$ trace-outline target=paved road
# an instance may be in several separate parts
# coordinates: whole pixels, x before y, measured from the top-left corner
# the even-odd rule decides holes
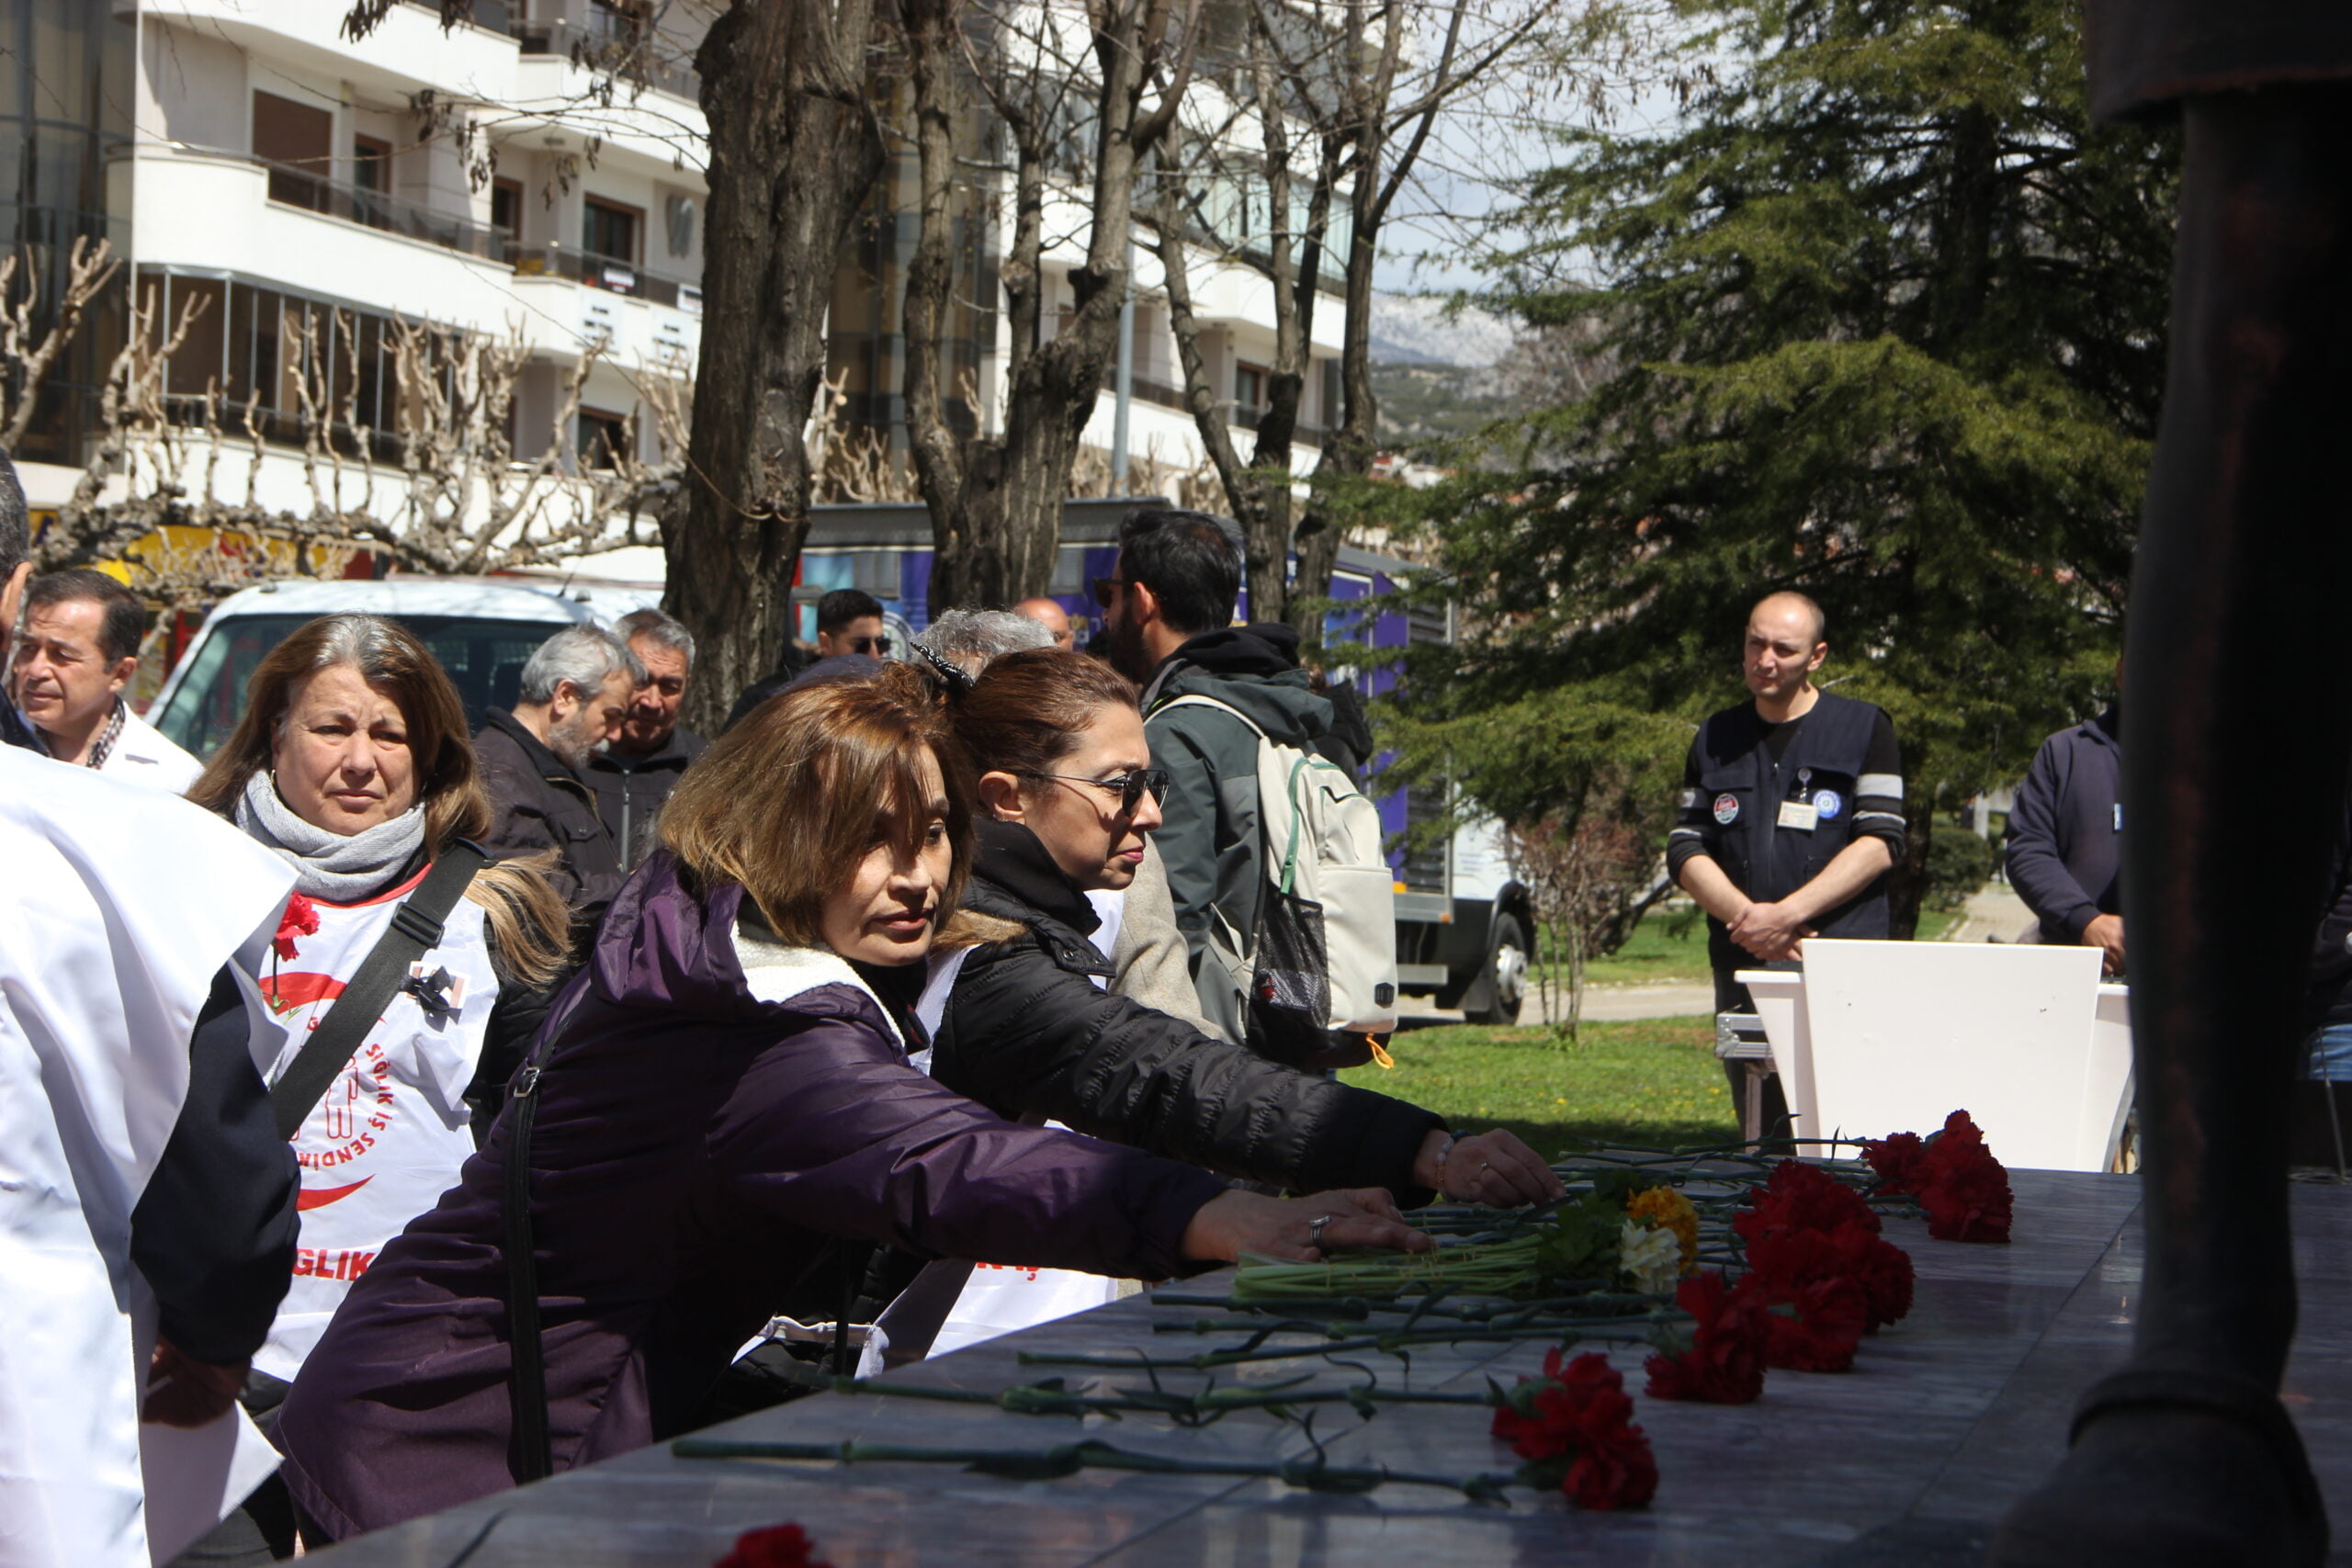
[[[1585,992],[1582,1017],[1589,1021],[1616,1021],[1711,1014],[1714,998],[1711,983],[1682,984],[1640,984],[1589,987]],[[1423,998],[1405,998],[1406,1027],[1463,1021],[1459,1010],[1435,1009]],[[1532,989],[1521,1010],[1521,1022],[1528,1026],[1544,1021],[1543,990]]]

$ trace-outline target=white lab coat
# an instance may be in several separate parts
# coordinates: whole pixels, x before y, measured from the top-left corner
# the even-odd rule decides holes
[[[130,1259],[130,1216],[171,1136],[188,1085],[190,1032],[218,970],[242,951],[249,973],[288,898],[290,868],[200,807],[11,748],[0,747],[0,1568],[144,1568],[150,1559],[148,1494],[153,1490],[175,1522],[151,1548],[165,1558],[240,1500],[251,1476],[232,1457],[245,1423],[239,1412],[193,1435],[140,1427],[138,1410],[155,1304]],[[209,1521],[188,1514],[189,1493],[210,1489]]]

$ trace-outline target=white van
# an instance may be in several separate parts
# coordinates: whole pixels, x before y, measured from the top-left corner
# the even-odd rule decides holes
[[[246,682],[262,658],[300,626],[323,614],[365,613],[400,621],[423,640],[449,674],[464,702],[469,728],[480,728],[487,706],[511,706],[516,698],[522,666],[541,642],[565,626],[591,621],[608,626],[634,610],[660,604],[659,585],[479,578],[394,577],[378,581],[287,581],[241,590],[214,607],[146,712],[146,717],[175,743],[202,759],[226,740],[244,710]]]

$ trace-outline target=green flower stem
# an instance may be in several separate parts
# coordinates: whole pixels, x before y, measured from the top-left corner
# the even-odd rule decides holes
[[[1271,1479],[1302,1489],[1356,1494],[1387,1483],[1431,1486],[1456,1492],[1476,1501],[1502,1502],[1502,1488],[1517,1480],[1513,1474],[1485,1473],[1464,1477],[1389,1471],[1384,1467],[1340,1467],[1317,1458],[1278,1461],[1182,1459],[1138,1452],[1091,1440],[1021,1452],[991,1448],[925,1447],[850,1440],[833,1444],[684,1438],[672,1441],[672,1453],[682,1459],[944,1463],[1014,1479],[1052,1479],[1090,1468],[1151,1473]]]
[[[1384,1389],[1373,1384],[1323,1389],[1299,1389],[1304,1378],[1265,1387],[1212,1388],[1187,1395],[1160,1391],[1127,1390],[1110,1395],[1078,1394],[1050,1384],[1023,1385],[996,1393],[892,1383],[878,1380],[835,1379],[834,1392],[996,1406],[1018,1415],[1081,1416],[1086,1415],[1160,1414],[1205,1422],[1238,1409],[1277,1409],[1298,1404],[1444,1404],[1490,1406],[1494,1402],[1489,1393]]]
[[[1645,1329],[1628,1333],[1629,1320],[1622,1316],[1584,1320],[1558,1318],[1521,1329],[1445,1328],[1420,1332],[1368,1336],[1308,1346],[1244,1348],[1205,1352],[1190,1358],[1159,1359],[1094,1353],[1022,1351],[1017,1354],[1021,1365],[1087,1367],[1133,1371],[1145,1370],[1205,1371],[1250,1362],[1371,1350],[1387,1353],[1419,1345],[1494,1342],[1507,1343],[1557,1337],[1572,1332],[1579,1338],[1640,1343],[1646,1338]]]

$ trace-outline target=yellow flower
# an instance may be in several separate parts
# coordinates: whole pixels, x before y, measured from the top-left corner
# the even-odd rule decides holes
[[[1657,1228],[1671,1231],[1679,1240],[1683,1273],[1694,1271],[1698,1255],[1698,1217],[1692,1204],[1678,1188],[1659,1187],[1644,1190],[1630,1201],[1627,1213],[1630,1218],[1645,1221]]]

